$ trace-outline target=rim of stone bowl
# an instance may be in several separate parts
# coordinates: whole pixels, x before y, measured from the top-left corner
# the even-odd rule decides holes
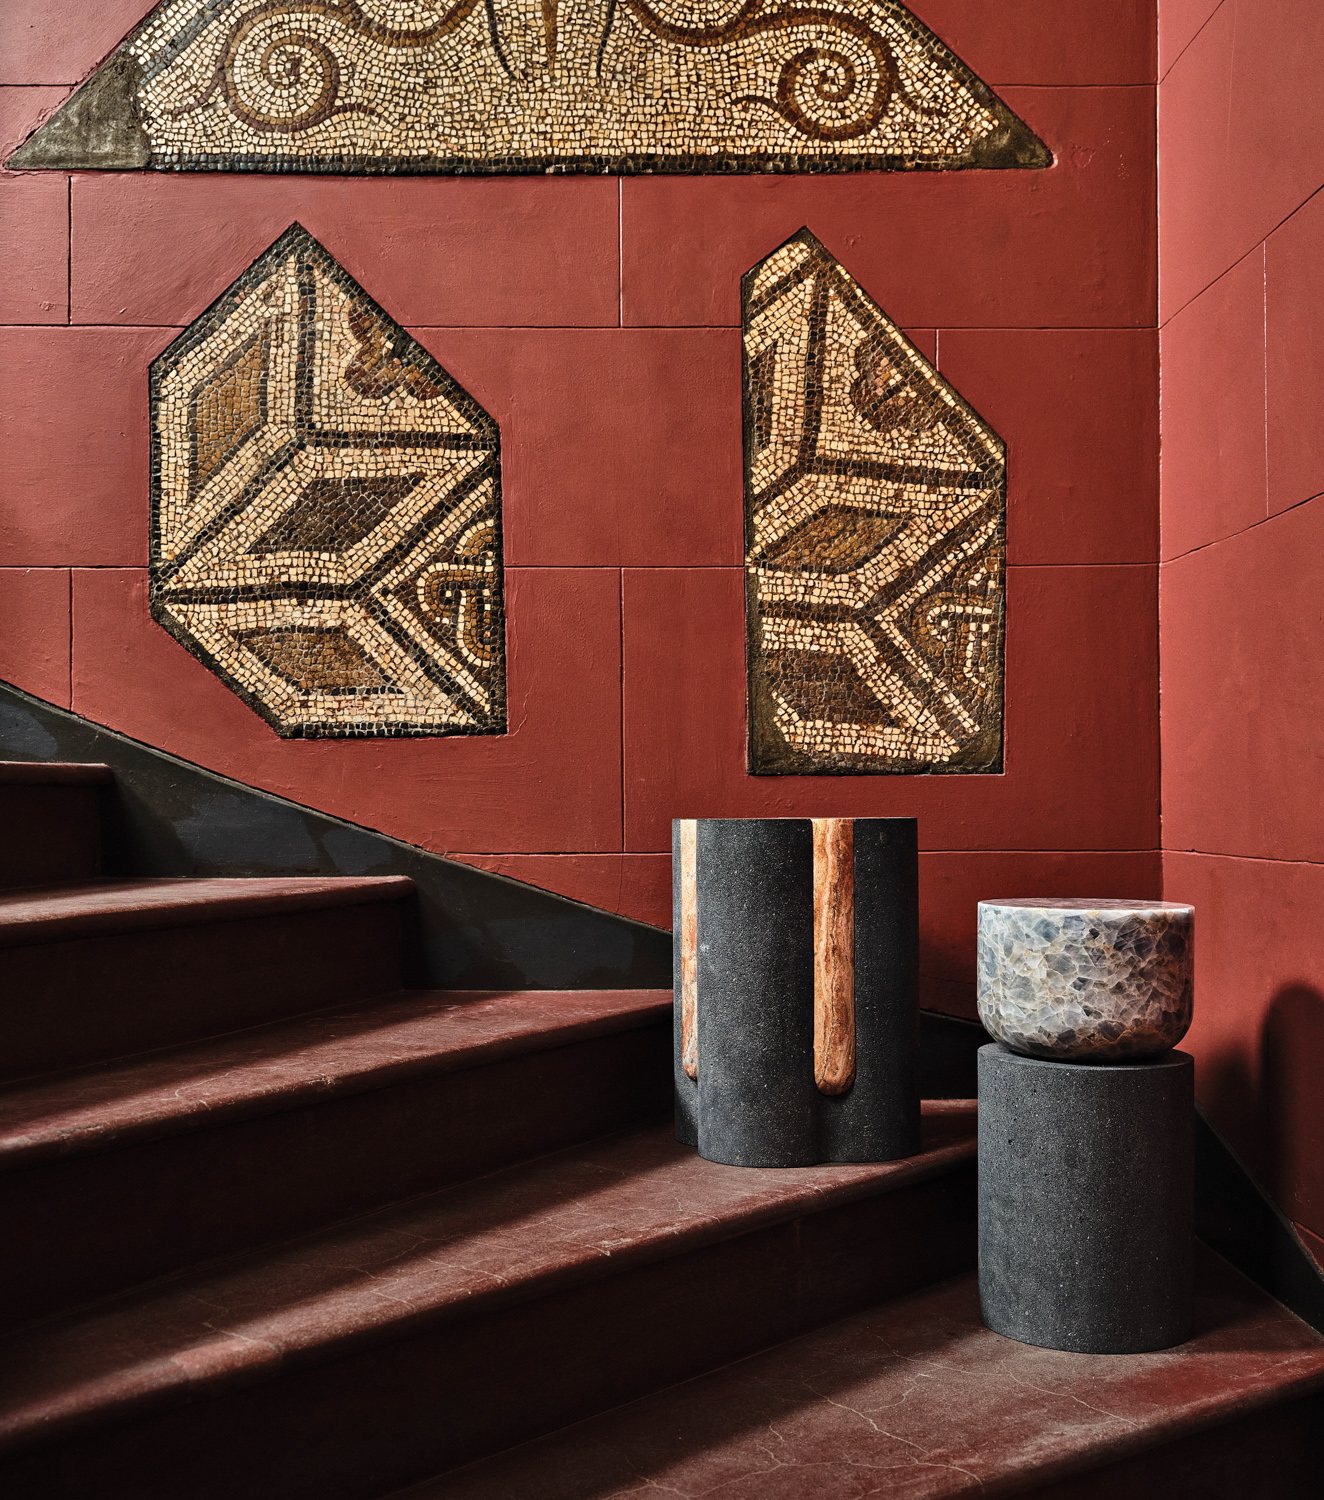
[[[1084,910],[1142,912],[1195,912],[1191,904],[1153,900],[1128,900],[1112,898],[1091,899],[1083,898],[997,898],[978,901],[978,906],[993,908],[1077,911]]]

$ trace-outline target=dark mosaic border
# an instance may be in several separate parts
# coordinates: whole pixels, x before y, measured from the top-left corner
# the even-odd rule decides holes
[[[497,423],[410,333],[392,318],[297,220],[161,353],[149,366],[150,450],[150,608],[153,620],[283,738],[441,738],[501,735],[507,733],[506,666],[508,646],[504,591],[500,434]],[[363,726],[302,725],[289,728],[236,678],[168,611],[172,596],[163,592],[168,580],[163,562],[160,531],[162,443],[156,418],[164,380],[174,366],[215,332],[253,288],[263,282],[281,262],[296,253],[314,261],[326,276],[399,333],[405,351],[396,357],[441,387],[448,402],[488,436],[481,445],[492,450],[490,459],[466,477],[462,486],[467,493],[490,478],[494,489],[496,512],[495,550],[497,574],[502,580],[497,599],[502,645],[499,669],[493,674],[492,709],[478,724],[439,727],[387,721]],[[433,682],[450,692],[450,675],[364,597],[361,605]],[[283,587],[289,597],[345,597],[350,589],[292,584]],[[427,518],[375,568],[387,566],[431,524]],[[229,507],[193,541],[193,548],[212,534],[216,525],[233,519],[233,507]]]
[[[775,710],[760,641],[761,626],[756,580],[745,565],[747,709],[747,773],[760,776],[807,775],[818,776],[1003,774],[1005,655],[1006,444],[999,436],[1004,455],[998,478],[1001,519],[998,541],[1003,553],[999,610],[993,629],[995,691],[986,725],[947,762],[883,760],[873,756],[840,754],[817,756],[797,750],[788,743],[775,722]],[[741,279],[742,429],[745,556],[752,546],[755,499],[752,483],[752,461],[756,420],[746,341],[755,279],[767,261],[791,244],[802,243],[834,265],[840,264],[806,226],[760,259]],[[962,411],[996,436],[994,428],[940,375]],[[910,348],[914,347],[898,328],[899,335]]]
[[[665,175],[832,174],[863,172],[934,172],[960,170],[1044,169],[1055,164],[1052,151],[937,35],[911,14],[914,29],[941,49],[950,60],[950,77],[967,87],[996,117],[999,123],[962,156],[920,157],[879,153],[847,156],[800,154],[642,154],[596,157],[533,156],[516,158],[307,156],[292,154],[196,154],[164,159],[155,157],[137,98],[143,67],[126,49],[155,18],[159,5],[128,35],[83,85],[19,146],[5,164],[12,171],[153,170],[163,172],[245,172],[382,176],[455,175]]]

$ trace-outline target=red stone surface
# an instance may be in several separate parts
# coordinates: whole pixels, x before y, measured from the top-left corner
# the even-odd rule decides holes
[[[995,7],[966,0],[916,0],[907,7],[991,87],[1019,84],[1051,85],[1148,84],[1155,80],[1154,0],[1117,0],[1109,9],[1107,26],[1099,25],[1099,10],[1092,0],[1056,0],[1047,7],[1038,0],[1004,0]]]
[[[1158,847],[1155,597],[1154,569],[1135,567],[1011,568],[1007,584],[1006,774],[998,776],[751,777],[745,768],[743,581],[740,569],[627,569],[624,576],[624,715],[626,848],[637,852],[668,848],[671,817],[918,816],[922,848],[1142,849]]]
[[[1324,864],[1243,859],[1169,850],[1164,853],[1164,897],[1192,903],[1197,911],[1195,1023],[1182,1046],[1197,1059],[1197,1094],[1219,1128],[1291,1218],[1324,1235],[1324,1092],[1320,1087],[1320,1061],[1324,1056],[1324,957],[1318,939],[1319,913],[1324,904]]]
[[[1324,91],[1319,88],[1316,61],[1324,47],[1324,9],[1314,0],[1279,0],[1268,7],[1259,0],[1225,0],[1167,75],[1160,93],[1160,234],[1163,269],[1162,316],[1165,321],[1256,246],[1324,181]]]
[[[1054,150],[1058,164],[1043,171],[722,178],[634,177],[622,184],[623,308],[626,325],[739,325],[739,277],[806,224],[896,324],[909,327],[1153,327],[1156,290],[1153,95],[1147,88],[1006,88],[1002,96]],[[1001,433],[1014,448],[1015,432]]]
[[[70,574],[68,569],[0,568],[0,678],[60,707],[70,707]]]
[[[424,344],[494,418],[501,428],[504,546],[507,566],[740,565],[743,555],[740,343],[735,330],[423,330],[415,330]]]
[[[62,324],[67,321],[69,268],[68,181],[61,175],[26,176],[0,171],[0,324]],[[60,100],[62,89],[0,87],[0,161],[4,160]]]
[[[1158,34],[1159,76],[1164,77],[1221,4],[1223,0],[1163,0],[1158,7]]]
[[[188,325],[295,221],[302,223],[396,321],[409,325],[616,325],[618,321],[618,202],[615,182],[600,178],[338,178],[253,174],[147,174],[76,174],[72,181],[73,321],[80,323]]]
[[[95,721],[245,782],[439,852],[491,843],[512,852],[620,850],[620,578],[617,569],[507,569],[509,734],[392,740],[281,740],[208,671],[149,618],[145,570],[74,570],[74,710]]]
[[[1324,262],[1324,195],[1317,194],[1271,235],[1266,245],[1266,308],[1269,513],[1274,514],[1324,492],[1324,422],[1320,421],[1319,391],[1324,390],[1324,298],[1320,294],[1320,267]]]
[[[1324,1340],[1207,1251],[1199,1264],[1196,1337],[1179,1348],[1159,1354],[1092,1356],[1037,1349],[1004,1338],[981,1327],[975,1276],[952,1279],[518,1449],[409,1489],[400,1500],[621,1500],[643,1492],[693,1499],[718,1493],[739,1500],[805,1500],[812,1495],[851,1500],[880,1495],[906,1500],[1040,1493],[1039,1485],[1071,1480],[1060,1495],[1226,1496],[1247,1491],[1188,1488],[1166,1467],[1160,1487],[1145,1486],[1144,1471],[1163,1461],[1152,1450],[1189,1434],[1206,1441],[1218,1424],[1324,1388]],[[1133,1455],[1139,1459],[1126,1489],[1089,1484],[1088,1473]],[[1306,1490],[1262,1490],[1295,1498]]]
[[[1162,463],[1163,509],[1163,557],[1173,558],[1262,522],[1266,512],[1265,296],[1263,255],[1257,251],[1241,261],[1167,323],[1161,337],[1164,384]]]
[[[0,329],[0,444],[6,456],[6,502],[0,512],[0,565],[26,567],[146,565],[149,473],[147,365],[172,337],[165,330],[133,330],[5,328]]]
[[[73,84],[83,79],[153,7],[155,0],[100,0],[90,9],[78,0],[9,0],[0,12],[0,83]]]
[[[1158,345],[1152,330],[944,329],[940,337],[940,372],[998,433],[1014,433],[1008,457],[1008,559],[1011,564],[1093,564],[1153,562],[1157,555],[1158,478],[1153,461],[1158,442]]]
[[[775,1170],[718,1167],[676,1143],[669,1124],[631,1132],[465,1184],[190,1281],[152,1289],[107,1309],[55,1321],[6,1341],[0,1452],[51,1440],[112,1418],[157,1411],[275,1376],[281,1368],[353,1351],[433,1324],[621,1274],[624,1270],[938,1177],[973,1157],[973,1112],[963,1108],[931,1105],[926,1111],[924,1152],[904,1162]]]
[[[1317,499],[1164,567],[1162,589],[1163,669],[1163,795],[1165,847],[1271,859],[1324,860],[1324,758],[1320,754],[1319,706],[1324,698],[1324,499]]]
[[[672,918],[671,854],[526,854],[460,853],[448,851],[450,858],[655,926],[670,929]]]

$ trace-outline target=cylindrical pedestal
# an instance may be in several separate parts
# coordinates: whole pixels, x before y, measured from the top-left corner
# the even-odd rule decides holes
[[[673,827],[676,1135],[715,1162],[762,1167],[807,1165],[823,1161],[877,1161],[909,1156],[919,1149],[917,827],[914,819],[752,819],[678,821]]]
[[[1184,1053],[1168,1052],[1146,1062],[1109,1065],[1062,1063],[1021,1056],[995,1043],[979,1052],[979,1273],[982,1315],[988,1328],[1018,1341],[1047,1348],[1086,1353],[1139,1353],[1172,1347],[1190,1337],[1193,1216],[1194,1061]]]

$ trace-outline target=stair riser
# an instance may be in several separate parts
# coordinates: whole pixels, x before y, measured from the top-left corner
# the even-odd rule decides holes
[[[101,789],[94,786],[62,785],[0,784],[0,887],[7,888],[88,880],[99,874]]]
[[[951,1174],[642,1266],[624,1266],[612,1277],[446,1324],[306,1369],[291,1360],[274,1380],[101,1431],[77,1435],[0,1468],[0,1483],[9,1500],[167,1500],[229,1500],[240,1494],[294,1500],[363,1500],[713,1368],[885,1297],[898,1295],[967,1267],[974,1261],[974,1166],[969,1163]]]
[[[198,1039],[390,991],[400,986],[400,914],[395,903],[371,903],[357,906],[95,936],[0,950],[0,1032],[5,1038],[3,1077],[10,1079],[77,1066]]]
[[[661,1114],[670,1104],[670,1021],[465,1070],[408,1081],[257,1118],[0,1176],[0,1220],[13,1227],[0,1241],[0,1322],[10,1326],[210,1258],[291,1236]]]

